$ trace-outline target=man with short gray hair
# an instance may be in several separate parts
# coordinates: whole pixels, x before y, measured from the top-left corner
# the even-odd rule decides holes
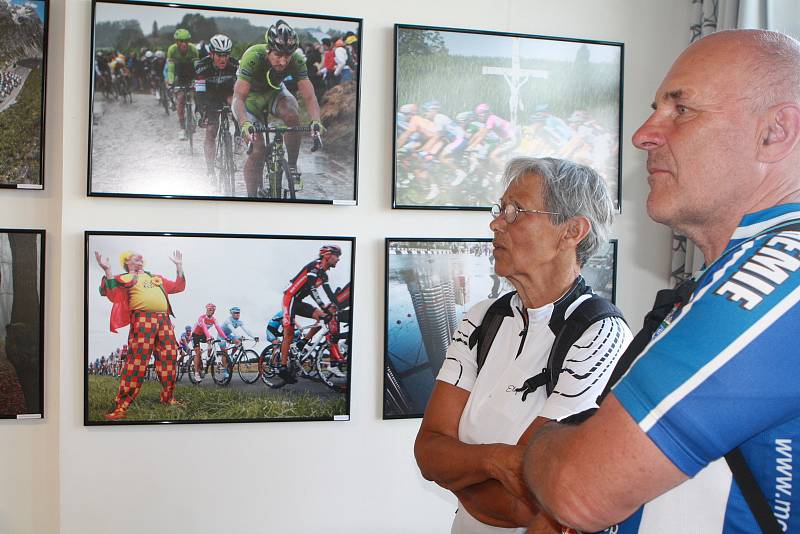
[[[687,532],[800,532],[800,491],[793,487],[800,451],[800,357],[795,344],[800,325],[800,51],[800,42],[782,34],[760,30],[735,30],[712,34],[691,45],[675,62],[656,93],[652,114],[633,136],[634,146],[647,152],[648,184],[647,211],[651,218],[685,234],[701,248],[707,267],[664,310],[663,320],[637,335],[631,346],[644,334],[639,352],[629,354],[635,362],[591,419],[578,426],[546,425],[532,437],[526,456],[525,478],[541,506],[564,525],[586,531],[666,533]]]

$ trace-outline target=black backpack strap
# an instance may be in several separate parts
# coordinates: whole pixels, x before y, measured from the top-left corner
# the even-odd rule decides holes
[[[529,393],[533,392],[541,386],[545,386],[548,397],[553,391],[561,373],[566,355],[575,343],[592,324],[610,317],[624,318],[622,312],[611,302],[596,295],[592,295],[580,303],[564,321],[555,338],[548,359],[547,367],[537,374],[526,380],[521,387],[515,390],[522,393],[523,402]],[[587,287],[581,290],[583,294],[591,293],[591,288]]]
[[[517,292],[513,291],[499,298],[489,306],[483,318],[481,323],[471,334],[468,341],[468,345],[471,350],[477,344],[477,364],[479,373],[486,359],[489,350],[503,321],[508,317],[513,316],[510,301]]]
[[[676,288],[661,290],[657,293],[653,307],[646,315],[643,323],[643,327],[636,335],[620,357],[598,401],[598,405],[611,389],[622,377],[652,339],[653,335],[666,318],[674,309],[679,308],[688,302],[697,284],[693,279],[687,279]]]
[[[740,449],[737,447],[724,456],[742,493],[763,534],[779,534],[783,532],[767,500],[759,486]]]
[[[563,368],[563,364],[568,352],[588,328],[593,324],[607,318],[615,317],[624,319],[622,312],[611,302],[597,295],[594,295],[580,303],[567,318],[552,347],[548,360],[548,369],[550,373],[550,379],[546,386],[548,396],[553,392]]]

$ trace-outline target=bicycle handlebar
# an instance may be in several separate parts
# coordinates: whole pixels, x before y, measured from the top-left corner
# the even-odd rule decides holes
[[[322,143],[319,131],[311,126],[294,126],[290,127],[284,126],[275,126],[259,124],[253,124],[253,133],[281,133],[281,134],[289,132],[314,132],[312,146],[310,151],[315,152],[322,147]],[[246,153],[248,156],[252,153],[253,147],[252,143],[249,143]]]
[[[254,124],[253,127],[254,132],[259,133],[275,133],[298,132],[310,132],[314,129],[310,126],[277,126],[258,124]]]

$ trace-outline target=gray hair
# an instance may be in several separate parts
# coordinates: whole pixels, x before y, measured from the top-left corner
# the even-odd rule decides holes
[[[544,209],[558,215],[547,215],[553,224],[561,224],[576,216],[583,216],[588,220],[590,227],[589,232],[576,248],[576,257],[579,265],[583,266],[608,240],[608,236],[613,218],[613,204],[605,183],[598,173],[589,167],[566,160],[547,158],[518,157],[509,161],[504,169],[503,180],[506,188],[528,175],[535,175],[541,178]]]

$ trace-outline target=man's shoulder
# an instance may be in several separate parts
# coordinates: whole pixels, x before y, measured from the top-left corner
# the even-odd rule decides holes
[[[244,53],[239,61],[240,65],[244,65],[249,64],[260,59],[263,61],[267,54],[266,44],[257,44],[249,47]]]
[[[292,62],[305,65],[307,59],[305,53],[299,48],[292,53],[291,60]]]
[[[173,56],[177,51],[177,44],[173,43],[168,47],[167,52],[167,57],[169,58]]]
[[[238,66],[238,73],[240,76],[253,77],[257,72],[266,70],[266,47],[265,43],[260,45],[254,45],[250,47],[245,51],[240,60]]]
[[[800,230],[792,228],[766,233],[755,239],[743,242],[731,249],[726,261],[720,261],[710,267],[701,280],[700,288],[696,292],[700,301],[737,315],[744,311],[755,314],[780,305],[800,284]]]
[[[213,65],[213,61],[210,56],[206,56],[195,63],[195,70],[197,74],[205,74]]]

